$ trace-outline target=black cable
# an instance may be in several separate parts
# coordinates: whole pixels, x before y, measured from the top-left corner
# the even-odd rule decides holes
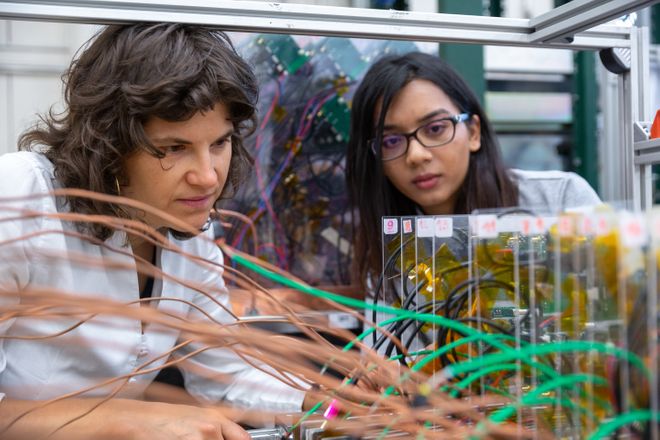
[[[424,280],[417,285],[413,291],[409,293],[402,305],[402,310],[408,310],[416,296],[419,290],[426,284],[426,280]],[[407,326],[403,324],[406,322],[415,322],[412,320],[399,320],[394,322],[393,331],[394,335],[398,340],[402,341],[402,337],[404,330]],[[396,348],[398,352],[398,348],[392,339],[386,350],[385,355],[388,359],[391,355],[393,350]],[[402,356],[399,361],[405,366],[405,360]],[[404,347],[408,350],[409,345]],[[399,354],[403,355],[405,353],[399,353]]]
[[[378,278],[378,280],[374,290],[374,306],[378,305],[378,300],[380,295],[383,294],[383,300],[385,300],[383,289],[384,281],[385,274],[392,264],[393,265],[396,259],[406,245],[408,245],[411,241],[415,239],[415,236],[412,236],[399,246],[397,250],[390,255],[383,266],[381,273]],[[372,308],[372,322],[377,325],[377,314],[376,307]],[[373,332],[372,337],[372,345],[375,345],[377,341],[377,332]]]

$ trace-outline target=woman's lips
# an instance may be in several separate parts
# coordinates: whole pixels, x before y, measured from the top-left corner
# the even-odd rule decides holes
[[[203,196],[187,198],[182,198],[178,199],[179,202],[191,208],[198,209],[204,208],[208,207],[211,196],[207,195],[208,196]]]
[[[415,178],[412,182],[417,188],[424,190],[433,188],[438,182],[440,177],[439,175],[433,175],[429,174],[427,175],[422,175]]]

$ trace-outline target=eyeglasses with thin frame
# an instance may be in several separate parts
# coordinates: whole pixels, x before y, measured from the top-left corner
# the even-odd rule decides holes
[[[406,154],[408,150],[410,137],[414,137],[422,146],[429,148],[438,147],[449,143],[454,139],[455,133],[455,128],[458,123],[464,122],[471,118],[471,113],[463,113],[456,115],[435,119],[419,127],[413,131],[408,133],[392,133],[384,135],[381,140],[380,147],[380,157],[382,161],[389,161],[400,157]],[[376,157],[379,157],[378,145],[375,139],[369,141],[371,150]]]

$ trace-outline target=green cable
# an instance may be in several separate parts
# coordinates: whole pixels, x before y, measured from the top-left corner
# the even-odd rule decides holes
[[[485,340],[495,339],[492,334],[484,334],[471,327],[447,318],[433,314],[421,314],[391,307],[381,306],[350,298],[337,294],[325,291],[301,284],[280,274],[272,272],[236,254],[230,256],[231,259],[241,265],[267,278],[309,294],[313,296],[331,300],[344,305],[359,309],[369,309],[394,315],[396,316],[381,323],[380,328],[398,320],[410,318],[443,326],[470,336],[477,335]],[[376,330],[376,328],[371,328],[363,332],[363,333],[344,347],[344,351],[348,350],[358,341],[362,340],[369,334]],[[498,348],[506,350],[512,350],[511,347],[501,344],[496,343],[488,343]]]
[[[231,260],[271,280],[319,298],[328,299],[341,304],[357,309],[368,309],[397,316],[404,318],[414,318],[421,321],[429,322],[446,327],[461,333],[465,333],[470,335],[480,333],[471,327],[450,319],[438,315],[423,313],[425,314],[417,313],[406,310],[369,303],[312,287],[301,284],[280,274],[272,272],[244,258],[237,254],[230,255]],[[387,321],[381,324],[383,327]]]
[[[396,316],[381,323],[380,328],[400,319],[410,318],[443,326],[469,336],[477,335],[485,341],[493,341],[488,344],[506,351],[514,351],[511,347],[504,344],[499,344],[493,334],[484,334],[471,327],[450,319],[434,314],[422,314],[400,309],[373,304],[325,291],[301,284],[282,275],[270,271],[236,254],[229,257],[239,264],[267,278],[309,294],[313,296],[331,300],[344,305],[359,309],[369,309]],[[376,330],[376,328],[370,328],[345,347],[344,351],[350,349],[356,342],[361,340],[369,334]]]
[[[455,398],[457,398],[460,389],[464,389],[473,382],[478,379],[493,372],[499,371],[516,370],[520,369],[520,364],[512,363],[511,364],[497,365],[490,366],[485,368],[481,370],[476,373],[472,374],[454,385],[454,389],[449,392],[449,395]]]
[[[542,355],[553,354],[564,352],[582,351],[587,352],[592,351],[596,351],[602,354],[615,356],[628,362],[636,367],[649,378],[650,374],[642,360],[635,354],[610,345],[594,341],[568,341],[564,342],[549,343],[542,345],[532,345],[522,348],[518,351],[492,354],[483,356],[467,362],[447,366],[445,376],[449,378],[454,377],[459,374],[478,369],[495,364],[508,362],[512,360],[520,360],[524,362],[526,358]]]
[[[435,351],[427,349],[408,353],[410,356],[427,355],[432,353]],[[391,357],[387,359],[391,361],[396,361],[401,359],[404,358],[404,354],[398,354],[400,355],[391,356]]]
[[[622,414],[605,423],[601,424],[597,430],[588,437],[588,440],[597,440],[605,437],[611,434],[621,427],[636,422],[642,422],[651,421],[660,422],[660,412],[653,412],[646,410],[638,410]]]
[[[377,327],[371,327],[363,332],[343,347],[342,351],[345,352],[351,349],[357,342],[362,340],[372,333],[377,330]],[[309,410],[293,425],[291,429],[295,429],[298,425],[308,418],[329,399],[329,397],[316,404]],[[403,315],[399,316],[396,316],[383,322],[380,327],[383,327],[399,320],[408,319],[408,317]],[[331,358],[322,368],[322,370],[327,367]],[[393,386],[392,386],[389,394],[385,395],[385,397],[395,390]],[[342,383],[340,388],[349,383],[350,381]],[[403,378],[400,382],[404,380]]]
[[[302,423],[321,407],[325,401],[319,401],[298,420],[296,422],[290,429],[290,431],[293,431],[296,427]]]
[[[576,405],[571,401],[565,398],[558,399],[556,398],[539,398],[541,399],[532,400],[527,402],[527,406],[533,406],[554,405],[559,401],[560,406],[575,410],[589,417],[593,420],[597,422],[598,421],[597,417],[593,414],[589,413],[586,409]]]
[[[463,338],[446,345],[438,349],[431,355],[423,359],[411,368],[412,371],[417,371],[429,362],[446,352],[460,345],[471,342],[472,340],[485,339],[485,335],[491,339],[495,340],[500,339],[511,339],[515,341],[515,339],[509,335],[499,334],[492,334],[486,335],[479,333],[469,337]],[[388,396],[394,391],[395,386],[391,384],[383,393],[382,399]],[[542,364],[538,364],[543,366],[547,373],[549,373],[551,377],[556,377],[556,372],[552,369]],[[406,373],[400,378],[399,383],[411,377]],[[388,431],[396,421],[396,419],[385,427]],[[522,361],[531,365],[535,365],[538,363],[525,360]]]
[[[352,348],[357,342],[362,340],[378,329],[375,327],[371,327],[363,332],[343,347],[342,351],[346,352]],[[301,423],[309,417],[328,400],[329,397],[324,400],[317,403],[300,418],[292,427],[293,430]],[[409,316],[403,315],[396,316],[382,322],[380,327],[384,327],[394,322],[405,319],[409,319]],[[390,385],[382,397],[387,397],[395,390],[395,386],[391,386]],[[486,336],[478,332],[478,334],[472,336],[474,340],[484,336]],[[399,383],[400,383],[409,378],[409,376],[405,375],[405,377],[400,378]],[[342,387],[350,382],[350,381],[342,383]],[[328,363],[326,363],[323,368],[327,367]]]
[[[475,380],[481,377],[496,371],[519,369],[519,364],[510,364],[498,365],[500,364],[486,367],[468,376],[457,384],[453,385],[454,388],[448,393],[453,397],[457,397],[458,389],[462,389],[466,387]],[[608,402],[601,399],[596,396],[587,394],[583,389],[579,389],[580,396],[586,399],[590,399],[600,406],[602,408],[606,410],[611,410],[611,404]],[[553,370],[549,370],[553,373],[548,376],[552,379],[562,377]],[[488,387],[492,390],[496,388]]]
[[[392,308],[392,310],[399,314],[380,323],[379,327],[372,327],[364,331],[354,339],[344,346],[342,351],[349,351],[357,342],[361,341],[380,327],[385,327],[390,324],[400,320],[414,318],[426,318],[433,321],[441,321],[435,323],[440,325],[440,323],[451,324],[446,326],[458,331],[463,330],[467,333],[474,333],[469,337],[460,339],[440,349],[439,354],[432,355],[422,360],[416,371],[421,368],[429,362],[442,354],[446,348],[451,349],[456,346],[475,340],[494,341],[488,343],[501,349],[514,350],[506,344],[501,344],[497,343],[497,339],[509,339],[515,342],[515,338],[508,335],[496,334],[485,334],[477,331],[472,328],[437,315],[423,314],[419,314]],[[301,423],[312,415],[327,399],[317,403],[313,408],[308,411],[294,424],[292,429],[296,427]],[[327,293],[329,297],[338,295],[301,285],[292,280],[288,280],[287,285],[296,286],[305,291],[311,290],[316,291],[321,295]],[[281,277],[280,275],[266,270],[246,260],[246,264],[251,270],[263,269],[262,275],[267,277],[270,275]],[[389,386],[382,395],[386,397],[393,393],[395,386]],[[341,298],[365,305],[373,306],[373,305],[349,298],[338,296]],[[403,382],[409,378],[409,374],[405,374],[400,378],[399,383]],[[348,383],[345,382],[342,386]],[[388,310],[391,308],[384,308]]]
[[[478,334],[463,338],[446,345],[436,350],[436,353],[426,357],[411,368],[413,371],[417,371],[437,357],[441,356],[447,352],[460,345],[471,342],[478,339],[487,340],[490,345],[500,348],[503,346],[506,347],[508,352],[516,352],[516,349],[508,346],[509,345],[490,342],[499,339],[508,339],[515,342],[515,338],[509,335],[501,334],[486,334],[478,333]],[[553,377],[557,375],[555,371],[550,367],[544,364],[526,359],[521,360],[530,366],[530,367],[538,369],[547,375]]]
[[[538,396],[558,388],[572,387],[581,382],[588,382],[595,383],[599,385],[607,385],[607,380],[599,376],[595,376],[591,374],[570,374],[550,381],[543,384],[523,397],[520,402],[514,405],[510,405],[495,412],[488,417],[487,421],[497,423],[501,423],[505,421],[514,414],[519,407],[533,405],[539,401]],[[479,435],[483,434],[486,426],[482,420],[477,425],[476,430]],[[593,414],[583,409],[579,410],[595,420],[596,418]],[[572,402],[569,407],[576,408]],[[475,439],[479,437],[471,436],[470,439]],[[547,399],[552,401],[555,399]]]
[[[488,385],[485,385],[485,389],[494,393],[508,398],[512,400],[514,400],[515,398],[516,397],[502,390],[493,387]]]
[[[418,371],[430,362],[447,352],[461,345],[479,340],[487,340],[496,341],[499,339],[511,339],[515,341],[515,338],[508,335],[498,334],[490,334],[478,333],[468,337],[462,338],[437,349],[430,355],[426,357],[411,367],[411,371]],[[383,393],[383,398],[387,397],[395,390],[396,386],[391,384]],[[399,384],[410,378],[409,373],[404,373],[399,380]],[[383,322],[383,325],[387,325],[387,322],[396,318],[391,319]],[[489,344],[494,345],[501,346],[504,344],[493,344],[492,342]],[[504,345],[504,347],[513,350],[508,346]],[[550,371],[554,373],[554,369]]]
[[[382,432],[379,436],[377,440],[381,440],[389,433],[390,429],[390,427],[388,426],[384,428]]]
[[[492,364],[502,363],[514,360],[518,360],[527,363],[527,358],[535,356],[570,351],[597,351],[603,354],[612,355],[626,360],[638,368],[648,377],[649,373],[641,359],[632,353],[602,343],[594,342],[572,341],[546,344],[541,346],[532,345],[519,350],[515,350],[505,344],[497,344],[496,334],[483,334],[473,328],[438,315],[428,314],[422,314],[365,302],[300,284],[279,274],[272,272],[253,263],[239,255],[232,255],[231,259],[239,264],[248,268],[265,277],[314,296],[331,300],[344,305],[359,309],[368,309],[384,313],[395,315],[395,317],[387,320],[380,324],[381,327],[397,320],[409,318],[441,325],[461,333],[471,336],[480,335],[477,339],[496,342],[488,344],[503,350],[505,352],[484,356],[478,359],[458,364],[450,365],[443,370],[446,378],[450,378],[462,373],[486,367]],[[373,332],[377,328],[370,328],[346,346],[344,350],[350,349],[354,344]],[[434,355],[428,356],[413,367],[421,368],[420,364],[425,361],[424,365],[432,360]],[[394,387],[390,385],[384,394],[384,398],[393,391]],[[321,406],[322,402],[314,406],[314,410]],[[407,373],[400,380],[406,380]],[[385,432],[390,432],[387,427]]]
[[[427,363],[441,355],[445,352],[452,349],[457,346],[474,341],[480,340],[495,341],[495,343],[489,342],[492,345],[511,350],[513,350],[509,345],[496,343],[498,339],[508,339],[515,342],[515,338],[509,335],[499,334],[486,334],[475,331],[473,328],[465,326],[471,331],[476,333],[468,337],[462,338],[435,351],[433,355],[427,357],[413,367],[414,371],[418,371]],[[343,347],[342,351],[349,351],[357,342],[362,340],[372,333],[377,330],[377,327],[371,327],[363,332]],[[394,322],[405,319],[414,318],[419,315],[409,312],[388,319],[380,323],[379,327],[384,327]],[[308,411],[293,425],[292,430],[301,423],[308,418],[320,407],[328,400],[326,399],[316,404],[313,408]],[[383,399],[391,394],[395,391],[395,386],[391,385],[383,392]],[[406,373],[399,379],[399,383],[409,379],[410,376]],[[430,318],[441,318],[436,315],[429,315]],[[343,386],[351,382],[344,382]]]
[[[503,422],[514,414],[518,406],[527,406],[530,402],[535,400],[539,395],[553,390],[557,388],[562,388],[571,387],[581,382],[589,382],[601,385],[607,385],[607,380],[601,377],[588,374],[578,374],[574,375],[566,375],[552,380],[539,386],[528,394],[522,397],[520,404],[509,405],[493,413],[488,419],[492,422],[499,423]]]
[[[485,341],[494,339],[495,334],[484,334],[471,327],[441,316],[432,314],[420,314],[400,309],[373,304],[303,285],[282,275],[272,272],[253,263],[239,255],[231,255],[231,259],[265,277],[314,296],[332,300],[341,304],[360,309],[369,309],[395,315],[395,317],[384,321],[380,326],[384,326],[399,319],[411,318],[426,322],[434,323],[468,335],[479,335]],[[648,375],[646,368],[641,360],[635,355],[620,349],[596,342],[573,341],[566,343],[552,343],[539,346],[531,345],[519,351],[495,341],[489,345],[508,351],[504,353],[485,356],[476,361],[453,365],[446,368],[454,376],[462,372],[488,365],[480,365],[475,368],[474,363],[483,363],[486,358],[490,363],[505,362],[525,356],[531,356],[566,351],[589,351],[594,350],[606,354],[610,354],[626,359]],[[361,340],[376,329],[371,327],[356,339]],[[345,349],[350,348],[355,342],[349,343]]]

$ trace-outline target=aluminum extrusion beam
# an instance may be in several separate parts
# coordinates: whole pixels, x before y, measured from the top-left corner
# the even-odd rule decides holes
[[[531,43],[563,41],[570,41],[577,33],[617,18],[628,13],[656,3],[660,0],[574,0],[530,20],[530,25],[535,29],[529,38]]]
[[[523,19],[355,8],[245,1],[209,0],[191,3],[185,0],[134,1],[130,0],[82,0],[78,1],[42,0],[12,0],[0,2],[0,18],[12,19],[85,23],[126,23],[139,21],[156,22],[176,22],[218,25],[229,31],[239,31],[331,36],[420,41],[438,41],[498,45],[557,47],[573,49],[597,49],[609,47],[630,47],[629,29],[608,26],[591,29],[575,36],[573,42],[546,43],[530,41],[530,35],[534,30],[528,19]]]
[[[650,39],[648,28],[634,28],[631,37],[631,69],[630,73],[631,81],[630,94],[629,98],[631,107],[631,118],[627,120],[632,122],[629,134],[623,145],[633,159],[634,190],[635,209],[649,209],[652,205],[653,195],[652,172],[651,164],[634,164],[634,157],[641,151],[635,151],[635,140],[637,142],[636,121],[651,121],[650,108],[650,99],[644,92],[650,83],[649,49]]]
[[[656,164],[660,163],[660,139],[651,139],[651,140],[635,142],[634,146],[636,155],[634,161],[635,159],[635,165],[647,165]]]

